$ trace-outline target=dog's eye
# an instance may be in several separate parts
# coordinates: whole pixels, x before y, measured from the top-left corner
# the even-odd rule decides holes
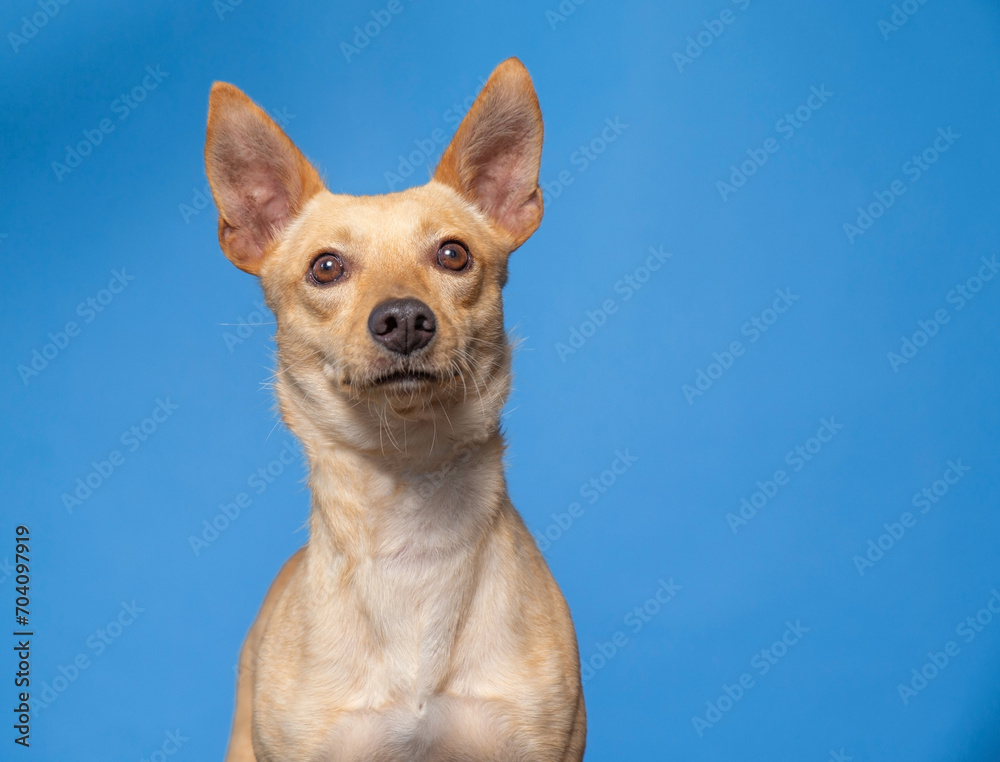
[[[331,283],[339,279],[344,274],[344,266],[340,255],[329,253],[324,253],[315,259],[311,267],[310,273],[312,278],[316,283],[323,284]]]
[[[441,246],[438,252],[437,259],[439,264],[447,269],[454,271],[459,271],[464,269],[468,265],[470,257],[468,252],[463,245],[456,242],[448,242]]]

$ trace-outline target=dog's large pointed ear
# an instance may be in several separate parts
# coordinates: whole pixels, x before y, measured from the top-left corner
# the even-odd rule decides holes
[[[543,132],[542,118],[536,94],[527,70],[517,58],[509,58],[496,68],[464,119],[436,169],[434,179],[450,186],[481,209],[495,225],[510,236],[513,249],[525,241],[540,225],[543,209],[542,194],[538,184]]]
[[[219,213],[219,239],[224,253],[240,269],[258,275],[265,257],[272,249],[282,228],[299,213],[307,201],[324,187],[317,172],[277,124],[239,89],[230,84],[218,82],[213,85],[210,96],[205,157],[207,175]]]

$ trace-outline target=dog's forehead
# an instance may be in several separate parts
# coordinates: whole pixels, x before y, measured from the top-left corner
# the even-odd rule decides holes
[[[446,189],[422,186],[400,192],[381,195],[361,196],[321,193],[312,199],[299,217],[291,235],[294,239],[314,245],[339,246],[361,250],[378,248],[429,244],[443,237],[477,237],[488,234],[486,222],[479,211]]]

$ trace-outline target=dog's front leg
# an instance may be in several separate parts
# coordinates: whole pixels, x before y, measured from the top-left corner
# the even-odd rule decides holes
[[[253,685],[260,642],[268,620],[276,604],[302,557],[303,549],[300,549],[285,563],[269,589],[257,617],[244,642],[240,655],[235,712],[229,746],[224,762],[257,762],[253,747]]]

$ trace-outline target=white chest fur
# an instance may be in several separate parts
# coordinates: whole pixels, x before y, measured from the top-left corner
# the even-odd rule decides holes
[[[499,452],[479,452],[452,465],[446,480],[385,474],[330,480],[327,471],[312,481],[331,504],[319,505],[305,559],[275,615],[282,628],[269,628],[262,646],[255,693],[260,715],[282,719],[258,724],[258,741],[263,749],[275,749],[274,758],[331,760],[518,759],[528,748],[511,726],[518,702],[498,699],[504,688],[495,678],[498,643],[508,643],[504,628],[517,627],[504,574],[497,574],[498,552],[494,526],[511,512],[495,460]],[[367,472],[341,465],[336,474]],[[500,659],[516,659],[516,653],[501,653]]]

